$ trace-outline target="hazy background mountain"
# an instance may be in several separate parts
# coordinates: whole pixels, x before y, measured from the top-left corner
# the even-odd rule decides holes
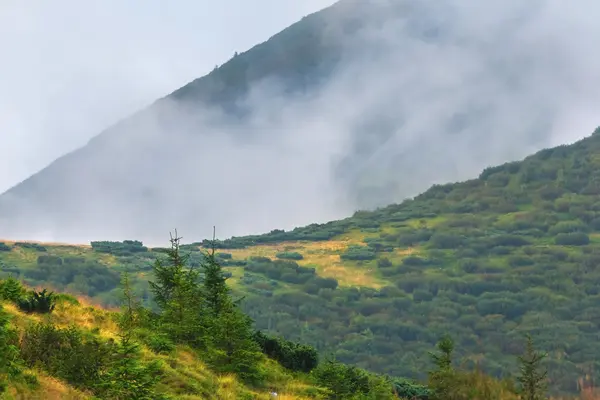
[[[146,109],[110,127],[79,150],[65,156],[0,197],[0,236],[75,241],[134,238],[152,242],[155,235],[178,226],[189,239],[207,236],[214,224],[222,237],[289,227],[341,217],[358,208],[370,208],[401,200],[437,183],[474,176],[482,167],[521,157],[537,149],[582,137],[598,125],[595,114],[600,106],[600,57],[595,49],[600,30],[594,18],[600,6],[587,0],[567,7],[558,0],[476,2],[452,0],[436,1],[344,1],[308,17]]]

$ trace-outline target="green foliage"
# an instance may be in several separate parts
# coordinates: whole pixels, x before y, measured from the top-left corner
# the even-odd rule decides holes
[[[205,261],[203,265],[204,279],[203,292],[205,309],[207,313],[207,338],[212,351],[210,358],[211,365],[219,371],[236,373],[244,381],[256,383],[262,379],[258,366],[261,356],[259,344],[253,339],[252,320],[239,309],[238,305],[231,297],[222,269],[215,256],[214,247],[211,253],[205,253]]]
[[[297,252],[294,252],[286,251],[284,252],[280,252],[276,254],[276,257],[280,259],[293,260],[297,260],[295,261],[301,260],[304,258],[302,254]]]
[[[95,386],[95,391],[103,397],[113,399],[156,400],[160,398],[155,391],[156,382],[160,379],[162,371],[160,362],[154,361],[146,365],[142,364],[140,360],[141,356],[140,347],[133,339],[134,330],[140,323],[139,318],[141,311],[140,306],[135,297],[130,285],[128,273],[124,273],[122,277],[122,286],[123,290],[122,297],[122,312],[119,316],[118,324],[120,329],[120,340],[113,353],[106,369],[101,375],[99,383]]]
[[[90,389],[95,387],[100,380],[101,373],[108,365],[112,354],[115,349],[114,343],[104,342],[95,337],[85,334],[75,326],[65,329],[58,328],[51,324],[39,323],[28,326],[23,333],[20,344],[21,355],[29,367],[41,367],[49,373],[68,382],[78,388]]]
[[[144,366],[140,361],[140,352],[139,345],[127,340],[121,340],[121,342],[117,345],[105,372],[101,374],[100,379],[94,389],[97,394],[103,398],[123,400],[157,400],[164,397],[157,394],[154,388],[161,377],[161,364],[156,361]]]
[[[428,400],[432,394],[430,389],[426,386],[410,381],[406,379],[394,379],[392,384],[394,392],[397,396],[403,399],[424,400]]]
[[[22,362],[17,345],[18,341],[18,338],[15,331],[8,327],[9,319],[7,315],[0,304],[0,396],[7,388],[6,384],[9,379],[11,380],[20,377],[22,373]]]
[[[10,252],[12,249],[12,247],[3,242],[0,242],[0,252]]]
[[[540,364],[548,354],[539,353],[535,351],[531,335],[526,335],[526,348],[524,354],[518,357],[520,365],[520,374],[517,379],[520,385],[520,394],[524,400],[538,400],[546,398],[547,384],[547,372]]]
[[[20,299],[17,304],[19,308],[23,311],[27,313],[33,313],[46,314],[50,313],[54,310],[56,301],[55,297],[53,292],[48,292],[45,288],[40,292],[36,291],[32,291],[29,297]]]
[[[205,337],[201,320],[202,316],[198,306],[202,304],[202,296],[199,284],[199,270],[185,265],[189,256],[181,256],[179,249],[180,238],[171,236],[171,247],[167,253],[167,260],[163,261],[157,258],[153,268],[155,280],[149,282],[151,290],[154,296],[154,300],[160,310],[160,322],[164,330],[169,332],[171,338],[177,342],[192,344],[196,346],[202,346],[201,342]]]
[[[16,247],[20,247],[20,248],[33,250],[39,252],[45,252],[47,251],[46,247],[43,246],[37,243],[25,242],[17,242],[13,245]]]
[[[66,257],[64,258],[52,255],[44,255],[37,258],[37,268],[28,269],[24,272],[24,276],[33,283],[46,282],[51,283],[54,288],[61,289],[69,289],[90,296],[94,296],[100,293],[114,289],[119,285],[119,273],[95,260],[87,260],[84,258]]]
[[[131,254],[147,252],[148,248],[144,246],[142,242],[135,240],[126,240],[122,242],[106,241],[92,241],[91,245],[94,250],[101,253],[106,253],[115,255],[120,256],[131,255]]]
[[[293,342],[277,337],[271,337],[259,331],[255,331],[254,338],[261,348],[263,353],[269,357],[277,361],[283,366],[293,371],[311,372],[318,364],[318,353],[314,347]]]
[[[394,399],[391,383],[386,378],[372,374],[362,369],[352,366],[348,366],[333,360],[329,359],[322,363],[311,373],[318,384],[330,390],[328,398],[338,400],[352,400],[367,399],[377,400]]]
[[[25,293],[26,292],[22,285],[20,281],[12,277],[8,278],[0,281],[0,300],[7,300],[16,303],[20,300]]]
[[[444,336],[437,344],[438,353],[429,353],[435,368],[429,374],[429,387],[432,391],[431,399],[436,400],[449,400],[454,399],[453,393],[455,392],[457,387],[456,382],[456,373],[452,365],[452,358],[454,350],[454,341],[448,336]]]
[[[340,256],[341,259],[346,260],[367,261],[372,260],[376,258],[376,254],[371,247],[353,245],[348,247],[348,249],[343,253]]]

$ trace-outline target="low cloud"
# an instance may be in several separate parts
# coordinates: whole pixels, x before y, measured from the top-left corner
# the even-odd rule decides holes
[[[241,102],[251,113],[242,125],[217,111],[167,99],[95,139],[85,149],[51,166],[25,194],[16,190],[5,196],[3,206],[19,208],[20,219],[5,219],[13,231],[0,229],[0,236],[12,233],[20,237],[75,241],[134,238],[162,244],[166,232],[176,226],[190,241],[209,236],[213,225],[217,225],[219,237],[255,233],[344,217],[361,208],[372,208],[412,197],[433,184],[475,177],[484,167],[523,157],[544,147],[573,141],[591,133],[599,123],[596,112],[600,107],[600,61],[593,38],[600,37],[600,27],[593,18],[600,6],[587,0],[568,7],[558,0],[480,2],[452,0],[407,1],[375,0],[368,2],[343,1],[326,12],[326,26],[318,40],[343,45],[342,58],[328,82],[302,94],[289,95],[286,86],[271,78],[258,82]]]

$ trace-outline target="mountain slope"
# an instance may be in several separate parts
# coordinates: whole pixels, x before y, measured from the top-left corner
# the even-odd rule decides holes
[[[550,353],[546,363],[553,392],[577,392],[582,378],[598,380],[598,310],[600,274],[600,208],[598,201],[600,174],[600,128],[592,136],[571,145],[542,150],[526,159],[486,169],[476,179],[454,184],[437,185],[411,200],[325,224],[315,224],[290,231],[275,230],[265,235],[233,238],[217,242],[218,256],[230,275],[235,294],[246,295],[243,305],[259,328],[315,345],[323,354],[333,351],[339,360],[393,375],[422,378],[429,365],[425,354],[443,334],[450,333],[457,341],[457,352],[466,358],[468,366],[477,364],[486,371],[502,377],[514,370],[514,356],[521,352],[523,333],[531,333],[540,347]],[[29,243],[8,243],[0,247],[0,266],[3,275],[15,274],[33,286],[43,284],[91,296],[107,304],[114,304],[119,271],[134,271],[136,288],[147,300],[150,263],[162,249],[149,249],[136,241],[123,243],[93,242],[91,246],[36,245]],[[192,264],[200,261],[199,247],[210,245],[205,242],[185,246]]]
[[[291,227],[341,217],[358,209],[385,205],[419,193],[433,183],[465,179],[486,166],[518,158],[554,142],[574,110],[586,109],[579,102],[584,87],[593,87],[594,78],[580,68],[588,41],[554,41],[554,31],[578,16],[552,13],[552,3],[500,2],[492,13],[449,0],[442,3],[384,0],[359,2],[346,0],[306,18],[152,105],[102,132],[81,149],[59,159],[45,169],[0,196],[0,236],[79,242],[101,238],[131,237],[159,242],[152,234],[176,227],[203,237],[199,227],[217,225],[226,236],[266,231],[273,226]],[[596,26],[585,20],[576,20],[582,33]]]

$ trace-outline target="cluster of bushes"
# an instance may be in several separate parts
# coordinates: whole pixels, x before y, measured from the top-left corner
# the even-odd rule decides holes
[[[10,252],[12,249],[12,247],[3,242],[0,242],[0,252]]]
[[[284,367],[293,371],[311,372],[318,364],[318,354],[314,347],[289,341],[282,338],[269,336],[257,330],[254,335],[254,339],[259,345],[263,353],[269,357],[277,361]]]
[[[377,253],[373,249],[372,247],[363,246],[355,245],[350,245],[340,256],[341,260],[362,261],[368,261],[373,260],[377,257]]]
[[[0,280],[0,301],[4,300],[12,302],[18,306],[23,312],[45,314],[51,313],[54,309],[56,304],[56,295],[52,292],[48,292],[46,288],[39,292],[34,290],[27,291],[18,280],[11,277],[4,280]]]
[[[141,253],[148,252],[148,248],[144,246],[142,242],[135,240],[126,240],[122,242],[114,241],[95,241],[91,242],[92,249],[98,252],[111,254],[117,256],[129,256],[137,253]]]
[[[47,251],[46,247],[43,246],[37,243],[23,242],[17,242],[13,245],[16,247],[21,247],[21,248],[34,250],[38,252],[45,252]]]
[[[110,291],[118,287],[120,280],[120,276],[118,272],[94,260],[87,260],[81,257],[61,257],[49,255],[43,255],[38,257],[37,262],[37,268],[23,270],[23,276],[33,284],[44,282],[49,283],[53,286],[59,289],[69,289],[90,296],[95,296],[101,293]]]

